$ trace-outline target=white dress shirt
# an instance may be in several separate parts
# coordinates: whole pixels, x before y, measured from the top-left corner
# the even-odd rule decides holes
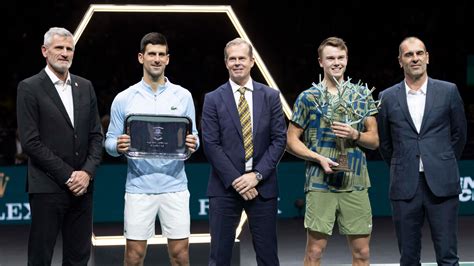
[[[70,73],[68,73],[68,78],[67,76],[66,82],[64,82],[57,77],[49,68],[50,67],[46,66],[45,70],[47,74],[53,83],[57,91],[66,110],[71,122],[74,128],[74,110],[72,93],[71,80]]]
[[[407,102],[410,115],[418,133],[420,133],[421,126],[423,118],[425,107],[426,98],[427,84],[427,79],[418,90],[412,90],[409,86],[405,80],[405,85],[407,98]],[[420,162],[419,171],[422,172],[424,171],[422,159],[420,155]]]

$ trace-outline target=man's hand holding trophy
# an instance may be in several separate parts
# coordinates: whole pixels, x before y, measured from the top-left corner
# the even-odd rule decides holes
[[[336,148],[338,152],[336,160],[338,166],[332,166],[331,169],[336,172],[353,172],[348,162],[347,147],[355,144],[360,138],[361,131],[363,130],[363,122],[365,118],[369,116],[378,109],[380,102],[373,100],[372,93],[376,88],[369,89],[367,84],[362,84],[360,81],[356,84],[350,82],[350,78],[341,82],[335,81],[337,85],[337,94],[333,95],[327,89],[324,82],[320,81],[321,82],[312,84],[315,89],[313,97],[316,109],[328,123],[330,123],[334,134],[336,135]]]

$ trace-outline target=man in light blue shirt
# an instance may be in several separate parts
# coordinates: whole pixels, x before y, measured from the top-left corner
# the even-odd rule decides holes
[[[147,239],[153,237],[154,233],[156,214],[159,217],[163,236],[168,237],[168,249],[171,265],[189,265],[188,239],[190,234],[189,194],[187,187],[187,179],[184,167],[184,161],[169,159],[140,159],[128,159],[124,217],[124,234],[126,238],[125,265],[143,265],[147,246]],[[119,156],[127,151],[130,146],[130,136],[124,133],[124,124],[126,117],[130,114],[152,114],[186,116],[193,120],[192,133],[186,136],[186,147],[192,153],[196,151],[199,145],[195,123],[195,110],[191,93],[182,87],[172,83],[165,77],[165,69],[169,62],[168,46],[165,36],[159,33],[153,32],[142,37],[138,60],[143,66],[143,77],[141,81],[121,92],[115,98],[111,107],[111,118],[105,142],[106,151],[113,156]]]

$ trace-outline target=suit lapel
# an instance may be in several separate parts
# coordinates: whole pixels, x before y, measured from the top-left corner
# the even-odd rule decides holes
[[[398,88],[397,97],[398,98],[401,109],[409,124],[415,132],[417,132],[416,128],[412,119],[408,108],[407,101],[406,89],[404,83],[404,81],[403,81],[399,84]]]
[[[74,125],[76,125],[78,124],[79,108],[79,98],[80,100],[79,93],[79,86],[72,74],[71,77],[71,85],[73,101],[74,117]]]
[[[260,119],[263,106],[264,98],[264,94],[261,85],[254,82],[253,83],[253,87],[254,89],[252,95],[253,99],[252,97],[253,104],[252,102],[253,108],[253,138],[255,144],[255,140],[258,124],[259,126],[259,121]]]
[[[230,116],[231,117],[236,129],[237,129],[239,135],[243,140],[242,131],[242,127],[240,122],[240,118],[238,112],[237,106],[235,100],[232,89],[229,82],[228,81],[226,85],[221,91],[221,97],[223,102],[227,109]]]
[[[436,93],[437,88],[434,83],[432,79],[428,78],[426,93],[425,107],[423,115],[422,123],[420,129],[420,135],[426,127],[427,118],[428,119],[429,118],[429,114],[432,108],[433,104],[435,100],[435,95],[440,95]]]
[[[43,77],[43,81],[42,86],[46,93],[52,100],[53,102],[60,112],[65,118],[69,125],[72,127],[72,124],[62,101],[54,85],[51,80],[47,75],[45,71],[45,70],[42,71]]]

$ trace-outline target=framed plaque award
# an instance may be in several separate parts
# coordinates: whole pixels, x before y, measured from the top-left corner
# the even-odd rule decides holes
[[[186,135],[191,134],[192,130],[192,121],[189,117],[181,116],[163,115],[141,114],[131,114],[126,117],[125,124],[125,133],[130,136],[130,146],[125,155],[129,158],[153,158],[170,159],[185,160],[190,157],[190,152],[185,145]]]

